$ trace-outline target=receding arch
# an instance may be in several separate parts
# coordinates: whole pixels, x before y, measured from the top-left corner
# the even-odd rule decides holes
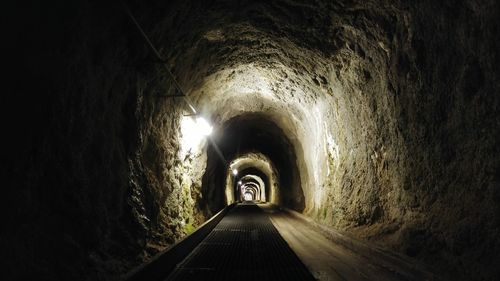
[[[279,185],[280,187],[279,176],[277,169],[269,158],[261,153],[255,152],[250,152],[242,155],[230,162],[230,164],[226,172],[225,196],[227,204],[240,200],[237,186],[240,181],[245,178],[251,178],[263,187],[261,191],[260,200],[279,204]],[[236,176],[231,173],[235,170],[239,171]]]
[[[260,176],[251,174],[246,174],[240,178],[237,182],[237,183],[240,187],[240,195],[244,192],[245,188],[250,188],[254,189],[255,193],[255,200],[260,201],[266,201],[266,192],[267,186],[264,180]],[[235,198],[240,202],[241,198]],[[269,182],[269,180],[265,178],[266,182]]]

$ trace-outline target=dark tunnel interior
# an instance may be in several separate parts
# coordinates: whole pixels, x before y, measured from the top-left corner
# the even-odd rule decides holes
[[[295,151],[287,137],[281,129],[274,123],[263,115],[259,114],[249,114],[238,116],[231,119],[221,126],[221,135],[211,139],[216,146],[210,145],[207,150],[207,167],[203,179],[204,200],[202,204],[208,204],[211,215],[221,209],[224,203],[222,196],[228,171],[227,164],[221,161],[216,148],[217,147],[225,159],[234,159],[243,154],[256,151],[268,156],[279,172],[279,184],[281,188],[281,201],[284,205],[302,212],[304,208],[304,197],[300,181],[300,174],[296,165],[295,155]],[[256,168],[256,174],[268,177]],[[240,171],[238,177],[247,173],[244,171]]]
[[[251,175],[259,177],[262,181],[264,185],[265,186],[261,186],[261,183],[260,183],[255,179],[250,178],[241,183],[243,184],[246,182],[250,182],[254,184],[259,190],[260,192],[260,189],[264,189],[264,191],[265,195],[270,193],[270,181],[268,177],[265,173],[258,169],[254,167],[249,167],[239,171],[237,176],[236,176],[234,180],[235,184],[233,188],[237,190],[242,187],[238,187],[238,185],[242,179],[243,178],[248,177],[248,175]],[[242,198],[239,198],[239,195],[235,197],[236,201],[241,201]]]
[[[325,263],[334,267],[370,256],[377,260],[381,251],[407,264],[396,279],[367,275],[373,280],[419,280],[408,277],[417,269],[432,273],[436,280],[500,280],[500,94],[499,71],[500,3],[496,0],[264,0],[72,1],[11,1],[3,6],[4,90],[1,96],[2,160],[2,186],[4,225],[0,233],[2,280],[121,280],[194,234],[219,212],[242,200],[236,187],[243,176],[254,175],[263,180],[265,201],[249,204],[259,217],[268,216],[284,239],[305,229],[316,232],[305,241],[318,235],[352,254],[354,258]],[[296,219],[296,233],[280,223],[286,217]],[[351,272],[367,272],[375,267],[361,261]],[[377,267],[389,272],[390,262]],[[260,181],[252,180],[254,193]],[[310,269],[320,281],[321,275]]]

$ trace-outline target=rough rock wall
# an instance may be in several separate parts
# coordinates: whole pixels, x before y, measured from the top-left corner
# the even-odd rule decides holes
[[[207,5],[194,3],[173,7],[173,16],[163,24],[177,27],[165,36],[177,44],[170,52],[181,67],[176,69],[185,83],[191,86],[201,104],[219,103],[219,115],[260,111],[269,112],[277,120],[297,118],[284,131],[297,137],[296,147],[301,145],[302,153],[298,153],[300,172],[309,176],[302,184],[306,198],[306,212],[321,222],[385,245],[431,264],[453,276],[468,279],[490,279],[499,273],[491,266],[497,261],[498,233],[498,180],[495,176],[498,132],[498,89],[496,59],[498,30],[495,18],[498,13],[498,5],[493,1],[445,1],[440,4],[424,1],[417,4],[407,1],[376,1],[306,2],[302,1],[238,2],[219,1]],[[246,65],[263,70],[261,76],[270,80],[268,89],[259,86],[266,80],[233,78],[245,74]],[[269,97],[246,99],[238,106],[236,95],[251,92]],[[320,129],[323,121],[327,122],[322,133],[314,134],[311,124]],[[281,114],[282,108],[286,108],[293,113]],[[232,87],[233,80],[244,85]],[[284,105],[271,104],[272,98]],[[320,104],[329,106],[315,111]],[[298,102],[303,108],[295,107]]]
[[[408,254],[433,262],[466,280],[491,280],[498,279],[500,272],[495,265],[500,263],[499,249],[500,213],[498,196],[500,189],[498,171],[500,166],[498,142],[500,136],[499,105],[499,69],[497,64],[500,46],[495,38],[499,38],[498,19],[499,5],[497,1],[446,1],[439,3],[429,1],[410,6],[412,38],[398,48],[398,59],[394,60],[399,78],[399,83],[396,93],[400,93],[398,118],[407,149],[406,174],[403,187],[411,196],[405,202],[408,218],[398,237],[399,247]]]
[[[387,7],[382,10],[389,13],[387,19],[375,9],[359,12],[381,23],[356,30],[356,34],[377,34],[369,45],[362,45],[367,41],[357,40],[348,57],[352,67],[340,68],[339,83],[345,85],[343,92],[352,96],[346,100],[338,99],[339,111],[355,109],[354,122],[339,124],[334,121],[332,131],[341,151],[337,157],[329,152],[329,163],[336,172],[326,182],[328,198],[315,216],[319,220],[422,260],[454,279],[475,280],[496,280],[500,274],[496,266],[500,259],[497,251],[499,246],[498,171],[499,166],[498,154],[499,124],[498,67],[495,63],[498,57],[498,32],[498,4],[493,1],[476,2],[472,1],[434,3],[424,2],[417,4],[401,4],[396,12]],[[345,149],[353,153],[346,156]]]
[[[159,1],[148,6],[138,3],[129,5],[187,91],[202,106],[211,100],[226,106],[213,119],[223,121],[242,113],[231,93],[249,93],[258,100],[245,99],[247,112],[265,111],[291,139],[295,148],[307,213],[323,223],[388,246],[422,260],[463,279],[495,279],[498,275],[499,197],[498,156],[498,42],[498,4],[494,1],[419,1],[203,1]],[[9,164],[5,172],[8,204],[4,205],[9,230],[1,233],[5,253],[13,253],[7,265],[17,274],[37,274],[40,279],[94,279],[115,277],[191,230],[203,217],[195,208],[200,201],[200,181],[205,162],[203,149],[186,154],[181,142],[182,102],[157,96],[174,92],[163,70],[121,10],[120,4],[69,3],[17,7],[11,15],[8,68],[14,76],[2,100],[4,129],[10,136],[1,157]],[[246,82],[243,88],[226,86],[227,81]],[[202,91],[212,82],[210,89],[224,88],[227,92]],[[239,71],[250,65],[259,72],[247,73]],[[256,80],[246,74],[268,79]]]
[[[350,118],[341,118],[352,122],[332,122],[332,133],[340,151],[337,156],[328,151],[329,162],[335,172],[325,181],[327,198],[314,216],[325,224],[330,224],[422,260],[453,278],[468,280],[495,280],[500,274],[495,265],[500,259],[496,253],[499,247],[498,170],[499,166],[498,154],[499,124],[498,67],[495,63],[498,56],[498,19],[498,2],[450,1],[438,4],[424,1],[418,4],[401,4],[394,7],[381,5],[381,10],[365,6],[357,11],[371,21],[370,25],[353,20],[349,30],[355,35],[346,38],[347,46],[357,35],[357,40],[346,51],[346,55],[338,55],[333,61],[340,61],[338,83],[344,86],[344,93],[351,96],[347,99],[339,98],[334,104],[338,115],[347,110],[355,111]],[[351,64],[345,67],[345,58]]]
[[[7,95],[2,96],[2,125],[10,136],[1,156],[7,167],[3,172],[6,187],[5,200],[6,227],[1,233],[3,275],[12,280],[113,280],[194,229],[204,218],[194,207],[201,183],[198,179],[204,168],[203,164],[193,160],[200,155],[186,155],[180,160],[181,143],[180,126],[183,106],[180,102],[158,96],[174,93],[161,65],[151,62],[154,57],[118,3],[91,3],[84,1],[69,3],[61,1],[53,3],[34,3],[9,7],[8,64],[10,71]]]

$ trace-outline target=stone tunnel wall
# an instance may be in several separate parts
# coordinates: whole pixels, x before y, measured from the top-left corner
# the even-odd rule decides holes
[[[499,69],[495,62],[498,58],[498,40],[491,40],[499,36],[498,19],[499,2],[491,1],[446,1],[439,3],[429,2],[409,6],[412,16],[410,21],[411,35],[392,47],[395,53],[391,62],[393,79],[398,81],[395,92],[398,97],[397,117],[406,148],[405,175],[402,187],[407,195],[401,202],[405,207],[405,222],[396,238],[397,247],[407,254],[431,261],[439,268],[448,268],[449,273],[471,279],[493,280],[500,276],[500,271],[494,267],[500,262],[498,236],[500,228],[499,189],[498,171],[500,166],[498,146],[499,134]]]
[[[30,6],[11,7],[12,39],[7,44],[11,55],[7,62],[12,76],[8,87],[9,95],[2,97],[2,125],[10,136],[2,153],[2,160],[9,164],[3,172],[6,180],[5,206],[7,230],[1,233],[3,275],[12,280],[111,280],[119,279],[125,273],[194,230],[205,218],[196,207],[204,164],[203,160],[196,163],[192,154],[182,154],[180,123],[184,113],[182,101],[160,96],[175,93],[164,70],[117,3],[91,3],[84,1],[69,3],[61,1],[53,3],[34,3]]]
[[[243,2],[244,10],[224,1],[206,2],[175,1],[147,6],[136,2],[129,4],[187,92],[200,104],[224,98],[202,91],[217,88],[221,81],[231,81],[232,70],[254,62],[275,84],[263,93],[271,95],[251,105],[247,112],[269,111],[274,121],[293,137],[306,203],[305,213],[322,223],[415,257],[455,278],[467,280],[491,280],[499,276],[500,195],[499,152],[498,40],[498,4],[494,1],[343,1],[336,3],[285,1]],[[191,231],[209,215],[199,204],[201,198],[201,179],[207,162],[204,148],[187,153],[182,146],[181,126],[185,105],[180,101],[159,96],[175,93],[167,75],[117,3],[61,3],[16,7],[10,15],[9,56],[7,62],[12,78],[2,99],[2,123],[9,136],[1,158],[10,165],[3,171],[6,181],[5,208],[7,231],[0,233],[9,275],[20,278],[36,276],[40,279],[106,280],[116,278]],[[239,109],[235,104],[211,118],[221,122],[235,116]],[[319,124],[320,132],[308,135],[310,124]],[[316,176],[314,167],[326,168]]]
[[[276,120],[280,120],[280,112],[285,107],[292,112],[289,123],[278,121],[287,134],[297,137],[296,147],[301,175],[308,175],[302,184],[306,197],[306,213],[323,223],[392,248],[410,256],[423,260],[450,275],[481,279],[499,275],[493,266],[497,261],[498,235],[498,160],[490,155],[498,155],[498,83],[495,79],[499,68],[493,63],[498,57],[496,15],[499,6],[493,1],[444,1],[440,5],[427,0],[419,3],[371,1],[360,3],[329,4],[319,3],[311,5],[278,1],[267,5],[262,3],[249,5],[230,21],[231,6],[224,2],[217,8],[225,12],[212,14],[200,5],[188,6],[197,22],[187,19],[175,30],[192,29],[199,37],[182,38],[183,31],[169,35],[185,43],[189,50],[176,58],[181,61],[197,62],[177,70],[185,81],[195,80],[190,73],[207,77],[193,91],[201,104],[225,104],[218,120],[224,120],[236,111],[267,111]],[[243,90],[232,84],[259,84],[259,79],[239,79],[249,61],[256,62],[256,68],[272,69],[263,75],[272,80],[269,92],[261,86]],[[244,93],[252,90],[257,94],[268,94],[276,100],[274,104],[250,97],[241,104],[230,98],[232,93]],[[321,116],[319,124],[327,122],[323,133],[312,134],[318,121],[294,112],[301,110],[294,106],[297,97],[308,113]],[[314,112],[317,104],[329,105]],[[181,9],[178,14],[188,13]],[[209,63],[212,68],[202,67]]]

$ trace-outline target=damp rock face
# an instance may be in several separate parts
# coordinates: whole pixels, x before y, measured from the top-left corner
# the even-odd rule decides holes
[[[160,63],[120,5],[82,2],[41,4],[10,8],[7,48],[8,88],[2,98],[2,121],[6,144],[3,150],[5,189],[3,206],[8,229],[0,234],[8,275],[20,280],[35,276],[43,280],[114,280],[188,234],[226,204],[224,193],[227,169],[211,143],[216,143],[229,163],[245,153],[262,153],[276,168],[279,203],[311,217],[325,225],[420,260],[447,278],[461,280],[494,280],[499,277],[500,251],[499,105],[498,30],[499,4],[494,0],[474,1],[280,1],[154,1],[148,4],[129,1],[128,6],[163,57],[165,64]],[[195,108],[213,125],[212,141],[193,132],[194,120],[184,100],[167,96],[179,93],[164,66],[173,74]]]

